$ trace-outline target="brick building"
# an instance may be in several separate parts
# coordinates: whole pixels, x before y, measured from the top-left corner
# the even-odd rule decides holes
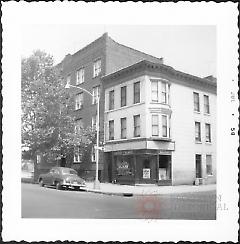
[[[216,115],[216,80],[212,77],[200,78],[175,70],[171,67],[163,64],[163,60],[122,45],[114,41],[105,33],[104,35],[72,55],[67,55],[59,65],[66,80],[72,84],[86,89],[96,95],[100,94],[100,141],[104,146],[104,152],[100,151],[99,170],[100,181],[107,181],[131,184],[140,183],[156,183],[160,185],[192,184],[199,181],[203,181],[207,183],[212,183],[216,181],[216,139],[215,135]],[[90,125],[94,126],[96,119],[96,100],[89,95],[77,89],[72,92],[75,97],[75,112],[77,116],[76,124],[84,127]],[[76,151],[72,167],[77,168],[82,174],[94,176],[96,166],[94,152],[84,163]]]
[[[72,55],[68,54],[58,66],[61,70],[63,76],[70,84],[82,87],[94,94],[100,94],[100,143],[103,143],[104,139],[104,94],[101,81],[101,77],[142,60],[148,60],[154,62],[160,63],[164,62],[160,59],[120,44],[116,42],[105,33],[99,38]],[[75,88],[72,95],[75,96],[75,112],[77,117],[76,124],[84,127],[90,125],[94,126],[96,119],[96,113],[97,109],[96,102],[91,96]],[[94,154],[89,156],[87,160],[82,161],[80,156],[76,152],[73,161],[73,167],[79,169],[80,173],[94,176],[96,164]],[[104,156],[103,152],[100,152],[99,172],[100,180],[108,181],[108,177],[107,172],[104,171]]]

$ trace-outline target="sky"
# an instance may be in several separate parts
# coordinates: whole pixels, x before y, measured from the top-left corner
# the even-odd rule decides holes
[[[216,26],[212,25],[132,25],[76,24],[36,24],[30,25],[24,24],[21,29],[22,41],[22,46],[21,53],[22,57],[28,57],[34,50],[39,49],[53,55],[56,64],[60,62],[68,53],[73,54],[102,35],[104,32],[108,32],[108,34],[111,38],[120,43],[151,55],[158,57],[163,57],[165,65],[169,65],[178,70],[201,77],[205,77],[209,75],[216,76]]]

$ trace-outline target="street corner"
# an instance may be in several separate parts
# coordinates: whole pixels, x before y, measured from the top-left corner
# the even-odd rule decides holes
[[[144,195],[140,196],[140,195],[136,198],[135,203],[135,207],[136,211],[140,218],[151,219],[156,219],[160,217],[161,204],[160,199],[158,196],[154,195]]]

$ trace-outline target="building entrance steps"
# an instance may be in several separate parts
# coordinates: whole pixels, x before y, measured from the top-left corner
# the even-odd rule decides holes
[[[136,186],[130,185],[121,185],[109,183],[100,183],[100,189],[94,189],[94,182],[87,182],[86,185],[86,191],[90,192],[106,194],[111,195],[127,196],[148,195],[156,195],[175,194],[200,192],[215,191],[216,191],[216,184],[204,185],[197,186],[193,185],[189,185],[167,186],[162,186],[142,184],[134,185]]]

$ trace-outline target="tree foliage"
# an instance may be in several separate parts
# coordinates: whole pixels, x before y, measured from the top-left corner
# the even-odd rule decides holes
[[[21,77],[22,101],[22,144],[29,147],[32,155],[39,151],[46,154],[53,155],[62,154],[66,155],[71,152],[74,147],[78,146],[83,150],[84,150],[95,141],[95,134],[90,128],[82,129],[76,134],[74,130],[75,126],[75,119],[73,111],[73,99],[68,91],[66,91],[64,81],[61,76],[61,72],[53,65],[54,63],[53,57],[39,50],[33,53],[30,57],[22,59],[21,65],[22,71]]]

